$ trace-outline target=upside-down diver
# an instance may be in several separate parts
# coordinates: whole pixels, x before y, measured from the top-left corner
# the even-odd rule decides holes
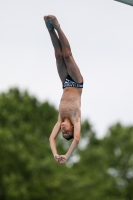
[[[79,69],[73,57],[69,42],[68,41],[60,26],[60,25],[56,17],[52,15],[47,15],[49,16],[44,16],[45,23],[51,38],[51,39],[55,52],[56,63],[59,76],[61,80],[63,89],[63,93],[60,101],[59,110],[58,120],[55,125],[49,138],[51,149],[55,158],[57,162],[62,163],[66,163],[66,162],[78,144],[80,139],[81,123],[81,109],[80,111],[81,103],[81,97],[83,85],[83,78]],[[60,155],[57,153],[56,144],[56,138],[58,134],[61,131],[64,138],[68,140],[73,139],[73,140],[69,148],[69,149],[65,155]]]

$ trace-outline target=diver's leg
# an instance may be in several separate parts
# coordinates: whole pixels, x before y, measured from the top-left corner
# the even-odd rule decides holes
[[[59,76],[62,82],[62,84],[65,80],[68,74],[66,66],[62,52],[61,45],[53,26],[50,24],[48,19],[46,15],[44,18],[48,31],[50,35],[53,46],[55,51],[56,63]]]
[[[67,68],[68,73],[75,82],[80,83],[83,81],[83,78],[77,65],[72,55],[72,54],[71,50],[70,45],[65,35],[60,27],[60,26],[55,16],[49,15],[48,18],[50,22],[56,30],[58,34],[59,38],[61,44],[62,52]]]

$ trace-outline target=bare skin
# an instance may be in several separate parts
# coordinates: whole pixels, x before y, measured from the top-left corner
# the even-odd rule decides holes
[[[53,129],[49,139],[52,152],[56,161],[60,163],[66,163],[67,160],[71,155],[73,151],[76,147],[77,146],[80,139],[81,116],[80,105],[81,107],[81,100],[82,88],[71,87],[67,87],[63,89],[63,93],[60,101],[59,110],[59,115],[58,120]],[[77,65],[73,58],[71,50],[70,45],[65,35],[62,30],[58,21],[55,16],[51,15],[47,15],[49,16],[44,16],[45,23],[51,38],[51,39],[55,52],[56,63],[59,76],[63,84],[65,80],[68,75],[69,74],[72,79],[77,83],[81,83],[83,82],[83,78]],[[65,139],[67,139],[72,136],[73,136],[73,140],[71,144],[69,149],[65,155],[60,155],[57,153],[56,144],[56,138],[61,129],[62,133],[62,134]]]

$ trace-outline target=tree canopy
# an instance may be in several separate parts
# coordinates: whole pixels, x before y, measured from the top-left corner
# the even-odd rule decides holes
[[[69,198],[73,200],[79,200],[83,199],[92,200],[113,200],[133,200],[133,147],[133,126],[123,126],[120,122],[109,128],[108,132],[104,138],[98,139],[91,125],[87,119],[82,122],[81,139],[79,145],[66,165],[59,164],[54,159],[49,144],[49,136],[53,127],[57,120],[58,116],[58,112],[55,107],[48,102],[39,102],[36,98],[29,95],[28,92],[21,92],[16,88],[12,88],[8,92],[0,94],[0,200],[49,200],[53,199],[62,200],[66,200]],[[57,142],[58,153],[64,154],[70,143],[59,136]]]

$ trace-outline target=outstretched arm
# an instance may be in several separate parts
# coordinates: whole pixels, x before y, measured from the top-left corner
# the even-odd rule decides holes
[[[58,155],[56,147],[56,138],[60,130],[61,125],[60,121],[57,121],[57,122],[54,127],[50,136],[49,140],[51,149],[54,156],[57,161],[59,161],[60,156]]]

